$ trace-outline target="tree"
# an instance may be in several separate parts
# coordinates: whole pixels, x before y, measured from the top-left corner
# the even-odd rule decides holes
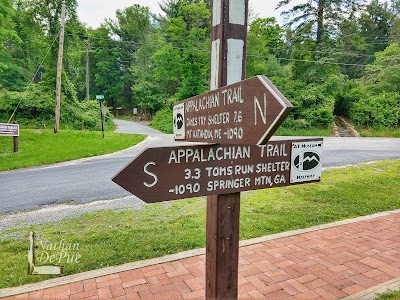
[[[370,90],[375,91],[375,93],[390,92],[395,92],[400,93],[400,46],[397,44],[391,44],[384,51],[375,53],[375,59],[374,63],[366,67],[365,74],[361,81],[365,82],[368,85]]]
[[[275,55],[279,55],[284,52],[282,48],[284,46],[283,37],[284,29],[277,24],[275,18],[269,18],[265,19],[261,18],[256,18],[250,25],[247,41],[247,45],[248,53],[246,65],[247,65],[247,77],[262,74],[271,75],[266,73],[267,71],[267,67],[266,62]]]
[[[118,36],[117,42],[116,44],[119,49],[120,56],[121,80],[121,86],[120,97],[127,106],[131,108],[137,105],[137,100],[132,98],[132,84],[134,80],[131,70],[132,66],[134,66],[136,53],[138,49],[143,43],[146,36],[152,33],[151,18],[149,8],[135,4],[122,10],[116,10],[116,20],[108,20],[107,24],[111,31],[112,35]]]
[[[382,51],[388,46],[390,35],[390,31],[392,22],[394,15],[390,11],[389,7],[387,3],[381,3],[377,0],[372,0],[369,5],[367,5],[366,11],[361,15],[360,20],[361,36],[365,39],[367,46],[367,54],[372,55],[377,52]],[[370,64],[373,60],[373,58],[372,56],[366,61]]]
[[[282,15],[288,19],[287,26],[293,27],[296,32],[302,33],[306,33],[314,38],[316,45],[320,44],[323,38],[327,31],[326,25],[330,18],[334,13],[332,9],[333,5],[338,0],[315,0],[317,1],[310,0],[305,3],[301,3],[297,5],[294,5],[292,9],[283,12]],[[277,8],[280,8],[289,4],[293,1],[291,0],[283,0],[278,3]]]
[[[12,0],[5,0],[0,2],[0,86],[8,87],[12,87],[15,82],[11,79],[13,78],[17,79],[14,81],[20,81],[23,76],[21,75],[22,71],[15,63],[12,58],[10,54],[10,50],[15,43],[21,42],[21,41],[14,28],[13,16],[15,15],[15,11],[12,4]]]

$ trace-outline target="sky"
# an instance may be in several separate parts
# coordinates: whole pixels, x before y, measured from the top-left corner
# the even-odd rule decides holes
[[[138,4],[144,6],[148,6],[153,13],[161,13],[158,3],[161,0],[78,0],[78,15],[81,22],[85,23],[91,27],[96,28],[107,18],[115,19],[115,10],[125,8],[134,4]],[[275,11],[275,7],[280,0],[249,0],[249,5],[254,8],[255,11],[259,13],[260,18],[275,17],[279,22],[279,11]],[[293,2],[299,2],[298,0]]]

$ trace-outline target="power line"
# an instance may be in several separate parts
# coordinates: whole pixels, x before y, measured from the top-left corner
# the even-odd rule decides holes
[[[54,38],[45,55],[43,59],[37,69],[32,78],[30,82],[26,88],[22,96],[12,114],[7,123],[10,123],[22,101],[25,97],[27,93],[28,89],[32,84],[43,64],[55,42],[57,38],[61,31],[61,29],[56,36]]]

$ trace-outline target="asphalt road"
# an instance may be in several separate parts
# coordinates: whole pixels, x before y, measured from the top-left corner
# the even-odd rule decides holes
[[[172,135],[166,135],[140,124],[127,121],[117,121],[119,132],[147,134],[149,137],[139,145],[116,153],[89,159],[85,159],[43,167],[33,168],[4,172],[0,172],[0,213],[6,214],[35,209],[54,204],[71,203],[79,204],[92,202],[98,200],[104,200],[120,198],[130,195],[129,193],[111,181],[112,177],[130,161],[146,148],[177,145],[174,141]],[[400,158],[400,139],[372,138],[351,138],[329,137],[324,139],[323,167],[329,167],[351,165],[363,162],[395,158]]]

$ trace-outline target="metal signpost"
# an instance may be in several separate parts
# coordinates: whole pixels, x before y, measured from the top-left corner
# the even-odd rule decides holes
[[[18,152],[18,146],[19,128],[19,124],[1,123],[0,124],[0,136],[12,136],[13,138],[13,148],[14,152]]]
[[[316,182],[320,180],[322,168],[322,146],[323,142],[322,138],[306,139],[278,140],[268,141],[292,109],[292,105],[265,76],[258,76],[245,80],[246,37],[247,31],[248,0],[212,0],[211,50],[211,69],[210,92],[177,103],[174,107],[174,135],[176,140],[211,143],[207,145],[201,145],[146,149],[111,179],[116,183],[148,203],[201,196],[207,196],[206,255],[205,299],[237,299],[238,295],[239,225],[241,191],[278,187],[310,182]]]

